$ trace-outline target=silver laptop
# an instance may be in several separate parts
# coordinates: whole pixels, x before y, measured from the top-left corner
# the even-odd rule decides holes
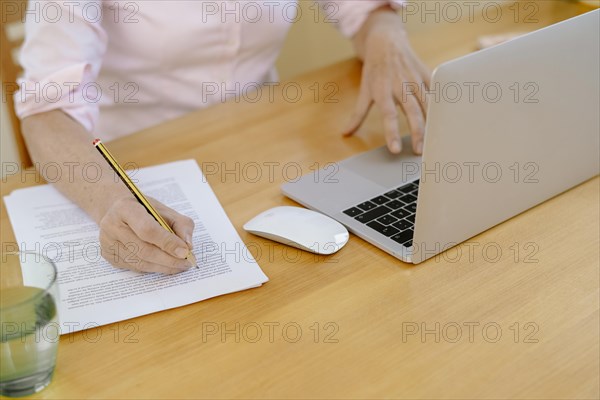
[[[523,36],[500,45],[440,65],[433,73],[423,154],[421,158],[412,154],[409,139],[405,138],[401,155],[392,155],[383,147],[350,158],[282,186],[285,195],[307,207],[321,212],[339,221],[353,233],[405,262],[419,263],[496,225],[598,174],[600,166],[599,79],[600,11],[596,10]]]

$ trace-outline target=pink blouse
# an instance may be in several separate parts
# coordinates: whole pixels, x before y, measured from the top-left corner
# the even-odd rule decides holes
[[[300,9],[296,0],[216,1],[192,0],[187,1],[145,0],[92,0],[44,1],[30,1],[26,15],[26,38],[21,51],[21,63],[25,72],[15,97],[17,114],[20,118],[60,108],[95,135],[105,140],[114,139],[242,93],[249,93],[260,85],[276,81],[274,64],[291,24],[301,18],[328,20],[335,23],[343,35],[350,37],[359,29],[369,12],[386,4],[399,5],[401,0],[319,0],[320,7],[310,7],[310,13],[299,14]]]

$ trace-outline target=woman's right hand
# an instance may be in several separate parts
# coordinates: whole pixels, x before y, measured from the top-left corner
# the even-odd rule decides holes
[[[158,223],[137,200],[130,196],[121,198],[113,203],[100,221],[100,241],[102,256],[114,266],[141,272],[158,272],[168,274],[172,274],[184,271],[192,267],[192,263],[186,259],[192,246],[192,235],[194,228],[194,222],[188,217],[180,214],[159,202],[153,199],[148,199],[163,218],[168,222],[175,234],[169,232]]]

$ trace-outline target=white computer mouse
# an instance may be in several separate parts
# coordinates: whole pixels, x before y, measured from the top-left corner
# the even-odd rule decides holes
[[[246,223],[243,228],[250,233],[317,254],[327,255],[335,253],[348,242],[349,234],[345,227],[331,218],[320,213],[303,208],[287,206],[281,206],[264,211]]]

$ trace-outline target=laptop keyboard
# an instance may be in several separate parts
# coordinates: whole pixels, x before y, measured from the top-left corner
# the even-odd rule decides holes
[[[408,247],[412,246],[412,241],[414,233],[414,227],[419,179],[417,181],[407,184],[343,211],[343,213],[366,225],[370,228],[391,239],[398,243]]]

